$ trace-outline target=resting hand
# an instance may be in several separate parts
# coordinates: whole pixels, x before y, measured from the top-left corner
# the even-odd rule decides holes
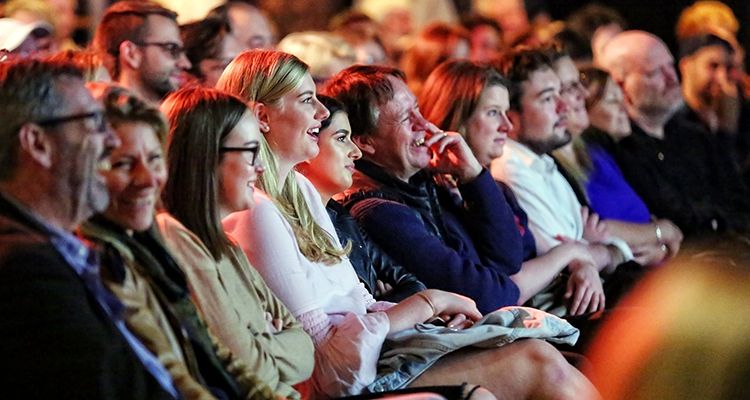
[[[266,332],[272,334],[276,334],[281,332],[283,327],[283,320],[276,318],[275,320],[270,312],[265,312]]]
[[[567,285],[567,290],[564,297],[569,300],[568,315],[579,315],[604,309],[605,305],[605,298],[601,281],[598,271],[593,264],[587,263],[573,263],[568,267],[571,272]]]
[[[431,149],[433,154],[430,163],[429,170],[435,172],[443,174],[450,174],[462,183],[466,183],[471,181],[477,177],[482,171],[482,167],[461,135],[455,132],[444,132],[440,130],[433,124],[429,124],[427,131],[429,137],[423,144]]]
[[[376,281],[375,296],[373,297],[380,298],[389,294],[393,291],[393,287],[389,284],[384,282],[379,279]]]
[[[602,243],[607,241],[609,237],[609,233],[606,221],[600,220],[599,215],[590,211],[587,206],[581,207],[581,215],[584,226],[583,229],[583,238],[591,243]]]
[[[474,321],[481,319],[482,315],[477,308],[474,301],[467,297],[452,293],[433,289],[428,289],[421,292],[429,298],[433,305],[438,316],[447,317],[451,321],[460,314],[465,318]],[[460,318],[456,323],[461,323]]]

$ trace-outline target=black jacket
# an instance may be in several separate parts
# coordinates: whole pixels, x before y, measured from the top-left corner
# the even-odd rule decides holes
[[[375,297],[376,281],[379,280],[392,286],[393,290],[385,296],[377,296],[376,300],[398,302],[426,288],[414,275],[408,272],[401,266],[397,265],[375,244],[366,238],[365,234],[361,231],[351,215],[342,205],[331,199],[325,207],[333,223],[342,246],[351,243],[350,261],[360,279],[371,294]]]

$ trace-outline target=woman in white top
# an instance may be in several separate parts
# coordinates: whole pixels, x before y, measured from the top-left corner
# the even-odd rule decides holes
[[[306,65],[293,56],[282,52],[257,50],[241,54],[229,66],[218,82],[218,87],[257,105],[259,120],[264,139],[261,144],[261,158],[268,168],[257,184],[268,196],[257,199],[254,209],[233,214],[224,219],[224,226],[239,242],[268,285],[287,306],[313,339],[316,349],[311,399],[358,394],[375,379],[377,362],[382,344],[388,334],[400,331],[445,314],[456,329],[466,328],[481,317],[473,302],[464,297],[436,290],[427,290],[406,299],[399,304],[376,302],[359,281],[339,243],[320,196],[308,180],[294,171],[294,166],[318,155],[319,127],[330,114],[316,98],[315,86]],[[586,398],[582,392],[593,391],[587,380],[569,366],[555,349],[541,341],[529,340],[514,343],[497,349],[460,351],[445,356],[413,382],[411,386],[458,384],[467,381],[484,386],[498,398]]]

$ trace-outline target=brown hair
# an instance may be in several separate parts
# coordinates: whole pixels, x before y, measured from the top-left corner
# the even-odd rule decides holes
[[[176,22],[177,14],[170,10],[150,1],[143,1],[128,0],[115,3],[105,12],[92,40],[91,46],[93,50],[107,55],[105,64],[113,79],[118,79],[121,72],[119,60],[119,51],[120,44],[126,41],[137,42],[142,41],[147,34],[149,29],[148,19],[149,15],[161,15]]]
[[[424,117],[429,121],[435,124],[441,129],[459,132],[462,136],[467,137],[466,123],[474,112],[484,91],[491,86],[502,86],[507,88],[508,82],[491,66],[468,60],[452,60],[442,64],[429,75],[419,99],[419,105]]]
[[[220,147],[248,109],[246,105],[241,99],[216,89],[197,87],[180,90],[168,96],[162,104],[161,108],[168,117],[171,127],[168,142],[167,162],[169,175],[162,198],[166,210],[199,238],[218,262],[223,256],[230,256],[232,244],[224,232],[219,215],[218,204],[220,181],[216,171],[221,161]]]
[[[528,80],[531,75],[536,71],[549,68],[552,69],[552,53],[549,47],[531,47],[523,45],[517,46],[500,56],[493,64],[510,82],[509,88],[510,96],[510,108],[516,110],[521,110],[521,99],[523,95],[522,83]]]

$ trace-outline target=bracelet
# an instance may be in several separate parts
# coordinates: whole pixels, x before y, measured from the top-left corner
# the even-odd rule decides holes
[[[657,241],[657,244],[662,244],[663,238],[662,231],[658,223],[655,223],[654,225],[655,233]]]
[[[436,308],[429,298],[422,292],[418,292],[417,294],[416,292],[416,296],[420,297],[425,300],[425,302],[429,305],[432,310],[432,317],[430,318],[434,318],[437,314]]]

